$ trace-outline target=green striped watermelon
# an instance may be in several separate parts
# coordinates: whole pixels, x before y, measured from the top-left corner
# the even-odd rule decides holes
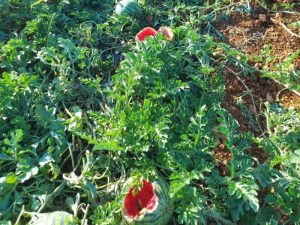
[[[135,196],[133,193],[134,188],[131,188],[125,198],[123,208],[124,218],[127,224],[136,225],[166,225],[170,219],[172,215],[174,206],[173,204],[173,200],[169,197],[168,192],[169,188],[167,182],[160,178],[153,182],[143,180],[143,185],[142,187]]]
[[[142,14],[142,10],[137,0],[120,0],[122,1],[118,2],[115,8],[115,11],[117,15],[121,15],[136,16],[140,16]]]

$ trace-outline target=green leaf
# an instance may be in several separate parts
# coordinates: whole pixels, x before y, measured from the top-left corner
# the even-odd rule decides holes
[[[170,177],[171,182],[169,191],[171,198],[175,196],[177,192],[178,192],[186,186],[190,184],[190,182],[194,179],[199,179],[199,176],[195,171],[191,172],[182,171],[179,173],[180,172],[173,173]]]
[[[300,150],[295,150],[294,152],[290,152],[289,155],[289,162],[295,164],[300,164]]]
[[[12,173],[9,173],[6,177],[6,183],[11,184],[15,184],[18,180],[18,176],[17,178],[16,174]]]
[[[33,167],[27,170],[23,172],[25,172],[25,173],[21,175],[20,176],[20,182],[23,183],[28,180],[32,177],[38,174],[38,167]]]
[[[80,203],[80,193],[78,193],[76,194],[75,203],[74,200],[72,197],[69,197],[66,199],[66,203],[69,208],[70,209],[72,210],[74,215],[78,214],[77,213],[78,208]]]
[[[18,161],[12,157],[9,156],[4,153],[0,153],[0,160],[13,161]]]
[[[258,222],[260,224],[265,224],[271,220],[269,219],[273,217],[274,209],[272,207],[268,206],[264,208],[259,211],[256,216],[256,222]]]
[[[117,144],[118,143],[112,142],[99,142],[101,143],[97,143],[94,147],[93,149],[94,151],[101,150],[106,150],[117,151],[121,151],[124,149]]]
[[[47,152],[48,153],[46,153],[41,157],[40,157],[39,161],[39,165],[42,167],[52,162],[54,162],[54,160],[51,154]]]
[[[248,198],[249,202],[250,205],[252,209],[256,212],[258,212],[260,205],[259,207],[259,202],[257,198],[255,197],[251,197],[253,198]]]
[[[290,218],[292,223],[297,224],[299,224],[300,220],[300,211],[299,207],[291,214]]]
[[[0,223],[0,225],[12,225],[11,221],[7,221],[1,220]]]
[[[276,201],[276,197],[274,195],[268,194],[267,194],[264,199],[266,203],[271,204],[275,202]]]
[[[277,165],[283,162],[288,159],[288,156],[275,155],[271,162],[270,163],[270,167],[272,168]]]
[[[248,201],[251,208],[256,212],[259,210],[259,201],[257,197],[257,191],[256,191],[258,188],[257,184],[250,180],[246,180],[244,177],[243,182],[228,181],[228,187],[229,195],[233,195],[235,194],[238,199],[244,198],[243,199],[247,201]]]

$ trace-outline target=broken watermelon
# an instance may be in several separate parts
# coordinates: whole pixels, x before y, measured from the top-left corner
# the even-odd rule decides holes
[[[161,178],[153,182],[148,181],[144,179],[142,187],[135,195],[134,192],[134,187],[130,188],[129,191],[125,197],[123,206],[124,218],[128,224],[141,225],[139,224],[148,225],[166,225],[170,219],[173,212],[173,200],[169,197],[168,192],[168,184]]]

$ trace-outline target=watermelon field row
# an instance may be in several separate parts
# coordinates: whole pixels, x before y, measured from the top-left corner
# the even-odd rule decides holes
[[[244,0],[214,0],[210,1],[186,0],[163,1],[155,0],[0,0],[0,225],[45,224],[150,225],[235,225],[283,225],[300,224],[300,4],[294,1]]]

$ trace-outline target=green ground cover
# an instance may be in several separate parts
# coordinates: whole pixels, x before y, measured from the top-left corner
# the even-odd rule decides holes
[[[138,181],[142,178],[162,176],[170,185],[169,195],[174,199],[175,207],[170,224],[300,224],[300,112],[275,104],[266,103],[264,113],[267,122],[262,135],[256,137],[249,131],[241,132],[237,121],[222,106],[225,90],[224,75],[227,68],[233,68],[250,77],[254,70],[247,62],[247,57],[235,49],[215,39],[222,37],[212,24],[217,19],[226,19],[232,11],[238,10],[245,13],[251,13],[250,2],[217,1],[209,3],[191,0],[159,1],[139,0],[143,14],[133,17],[115,14],[115,0],[66,0],[60,1],[0,0],[0,224],[27,224],[32,215],[62,210],[73,214],[81,224],[121,224],[125,182],[130,177]],[[146,15],[151,15],[153,27],[168,26],[174,30],[174,41],[167,41],[161,34],[142,43],[136,43],[135,34],[148,25]],[[233,156],[227,166],[229,173],[226,177],[221,175],[213,151],[219,139],[218,133],[225,137],[224,144]],[[261,163],[247,151],[254,142],[267,154],[267,159]],[[290,80],[285,72],[283,82],[295,82],[296,71]]]

